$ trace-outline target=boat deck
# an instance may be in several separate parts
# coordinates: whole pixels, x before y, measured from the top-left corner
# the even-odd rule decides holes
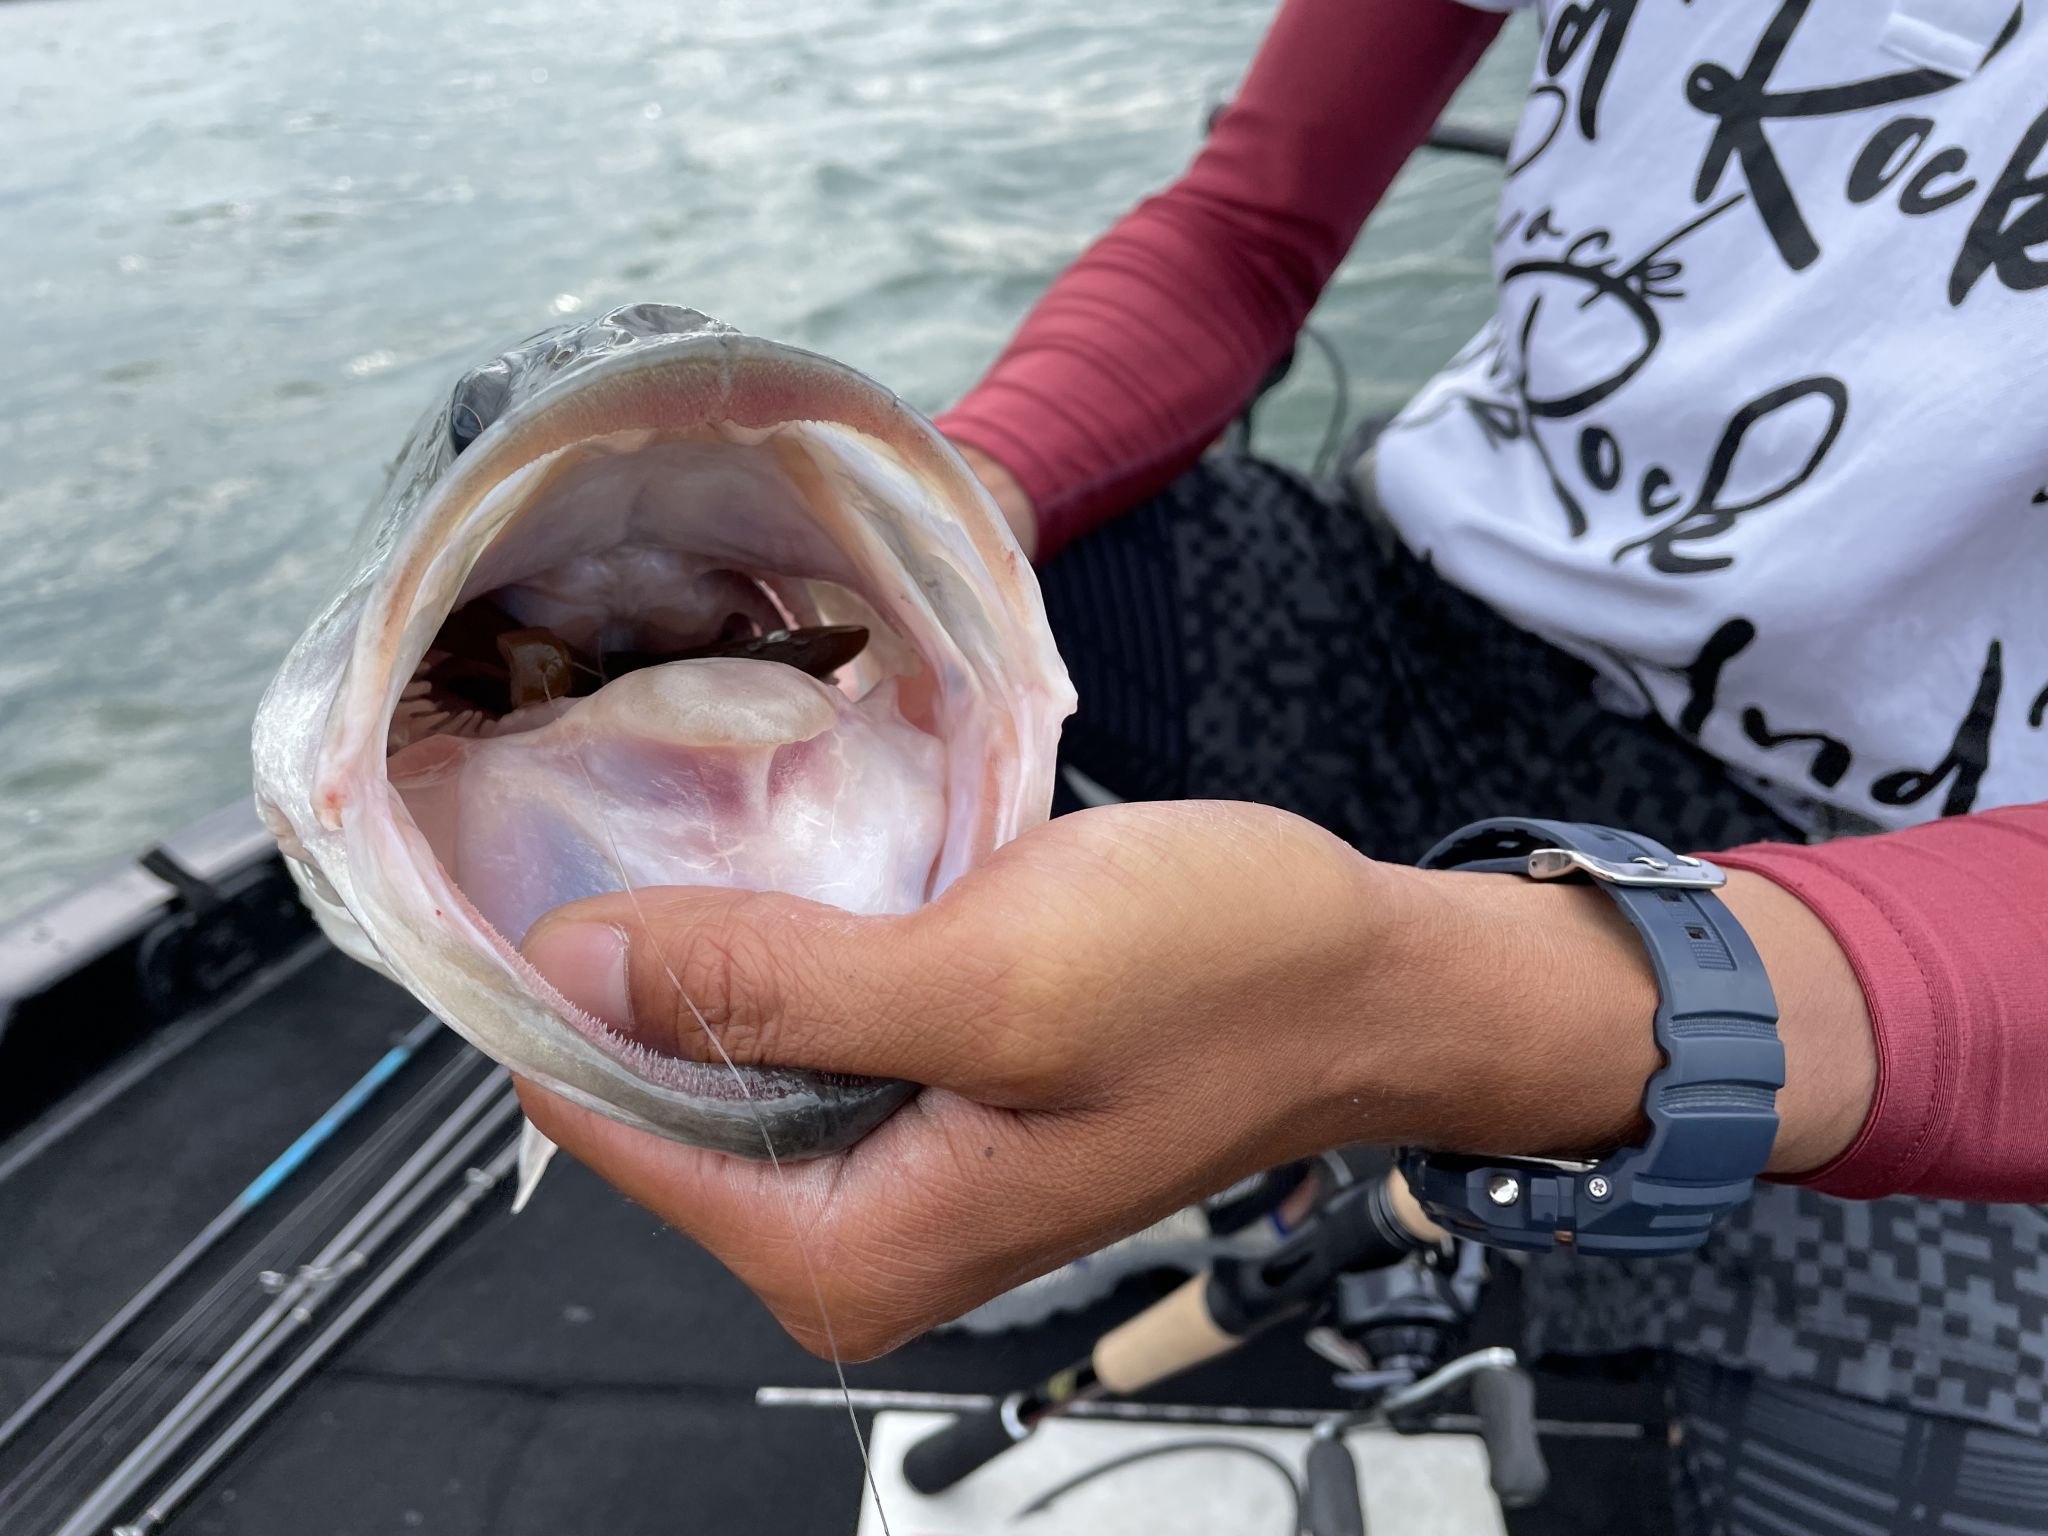
[[[563,1158],[525,1214],[511,1219],[501,1197],[362,1329],[166,1528],[173,1536],[426,1531],[434,1536],[636,1536],[640,1533],[850,1531],[859,1502],[859,1457],[843,1412],[754,1405],[761,1385],[831,1386],[832,1371],[791,1343],[757,1303],[709,1256]],[[246,997],[219,1026],[0,1182],[0,1417],[12,1408],[419,1017],[416,1003],[395,988],[324,949]],[[984,1393],[1020,1385],[1083,1353],[1101,1328],[1147,1298],[1132,1287],[1090,1313],[1004,1339],[936,1335],[847,1374],[855,1387]],[[1517,1536],[1661,1531],[1666,1522],[1660,1434],[1632,1439],[1550,1439],[1554,1492],[1541,1508],[1512,1518]],[[1168,1387],[1173,1402],[1336,1406],[1327,1368],[1286,1329]],[[1654,1418],[1647,1390],[1543,1377],[1538,1408],[1550,1418]],[[222,1259],[245,1251],[347,1151],[337,1142],[222,1246]],[[80,1404],[206,1286],[195,1277],[59,1405]],[[455,1048],[446,1036],[383,1092],[392,1106]],[[0,1453],[2,1487],[46,1433]],[[66,1485],[74,1504],[89,1484],[82,1472]],[[1490,1331],[1512,1323],[1498,1306]]]

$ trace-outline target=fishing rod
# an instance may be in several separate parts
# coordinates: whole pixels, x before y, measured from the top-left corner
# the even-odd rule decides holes
[[[516,1138],[486,1164],[468,1169],[462,1187],[386,1266],[368,1279],[348,1304],[272,1381],[132,1522],[116,1528],[114,1536],[151,1536],[347,1337],[415,1269],[449,1238],[516,1163],[518,1150]]]
[[[1347,1389],[1383,1394],[1379,1411],[1397,1413],[1422,1399],[1403,1395],[1411,1385],[1427,1396],[1474,1375],[1482,1435],[1491,1450],[1495,1488],[1512,1507],[1539,1493],[1544,1477],[1527,1377],[1512,1369],[1513,1358],[1480,1352],[1453,1370],[1436,1370],[1469,1309],[1442,1280],[1393,1285],[1384,1296],[1346,1298],[1347,1278],[1400,1268],[1419,1255],[1443,1256],[1445,1235],[1418,1205],[1398,1171],[1339,1187],[1278,1248],[1256,1256],[1225,1255],[1156,1304],[1100,1337],[1087,1357],[988,1406],[963,1413],[907,1449],[902,1464],[903,1479],[919,1494],[939,1494],[1029,1437],[1038,1426],[1085,1403],[1133,1397],[1286,1321],[1312,1315],[1335,1295],[1339,1320],[1347,1318],[1347,1299],[1358,1302],[1350,1325],[1371,1343],[1370,1356],[1387,1371],[1338,1378]],[[1327,1450],[1310,1461],[1310,1482],[1320,1501],[1339,1468]],[[1319,1436],[1332,1441],[1363,1419],[1339,1413],[1317,1427]],[[1344,1505],[1342,1488],[1329,1496]]]
[[[390,1155],[424,1123],[444,1112],[451,1098],[474,1080],[483,1056],[464,1045],[386,1121],[223,1273],[166,1332],[157,1338],[79,1413],[70,1417],[60,1430],[0,1491],[0,1507],[20,1515],[66,1465],[84,1463],[113,1442],[116,1422],[123,1416],[140,1421],[179,1388],[175,1376],[162,1368],[177,1350],[190,1359],[205,1358],[233,1326],[235,1310],[262,1280],[262,1272],[285,1268],[296,1256],[301,1238],[317,1237],[334,1211],[361,1191]]]
[[[515,1124],[520,1108],[502,1068],[493,1070],[305,1266],[285,1281],[262,1313],[109,1474],[59,1528],[55,1536],[96,1536],[125,1502],[251,1377],[312,1314],[339,1282],[360,1269],[397,1228],[412,1217],[457,1164],[474,1156],[492,1135]]]
[[[0,1451],[8,1445],[153,1304],[281,1186],[367,1104],[377,1091],[394,1077],[440,1029],[440,1021],[429,1014],[391,1046],[385,1054],[264,1169],[69,1357],[0,1425]]]
[[[1313,1425],[1301,1481],[1284,1461],[1242,1442],[1200,1437],[1156,1445],[1101,1463],[1039,1495],[1019,1516],[1044,1510],[1076,1488],[1139,1461],[1197,1451],[1258,1455],[1284,1474],[1295,1505],[1290,1529],[1321,1536],[1366,1536],[1364,1508],[1346,1435],[1364,1427],[1421,1428],[1420,1411],[1454,1387],[1470,1388],[1478,1434],[1487,1447],[1490,1485],[1503,1508],[1519,1508],[1542,1496],[1549,1477],[1537,1436],[1533,1384],[1511,1349],[1485,1347],[1448,1361],[1477,1302],[1479,1273],[1473,1249],[1454,1250],[1397,1170],[1339,1187],[1279,1247],[1259,1255],[1224,1255],[1162,1300],[1101,1337],[1086,1358],[1036,1384],[967,1411],[908,1448],[900,1468],[911,1489],[928,1496],[944,1491],[1030,1437],[1039,1426],[1060,1416],[1143,1392],[1286,1321],[1328,1314],[1331,1322],[1309,1334],[1310,1345],[1343,1368],[1335,1384],[1365,1400],[1366,1407],[1326,1413]],[[1469,1290],[1461,1290],[1460,1272],[1471,1267]]]

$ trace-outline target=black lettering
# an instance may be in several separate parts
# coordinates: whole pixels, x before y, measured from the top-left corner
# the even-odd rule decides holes
[[[1588,3],[1566,5],[1560,8],[1546,48],[1545,71],[1553,77],[1566,67],[1588,39],[1598,34],[1580,89],[1577,114],[1580,131],[1588,141],[1596,139],[1599,106],[1638,0],[1592,0]]]
[[[1813,743],[1817,748],[1809,767],[1810,777],[1823,788],[1832,788],[1839,784],[1851,765],[1852,755],[1847,744],[1822,732],[1790,732],[1778,733],[1771,731],[1761,710],[1753,707],[1744,710],[1742,717],[1743,730],[1748,739],[1760,747],[1772,749],[1784,744]]]
[[[1733,415],[1717,444],[1693,506],[1654,533],[1622,544],[1612,555],[1616,563],[1636,549],[1648,547],[1651,566],[1669,575],[1721,570],[1733,562],[1730,556],[1695,556],[1678,553],[1677,545],[1715,538],[1733,526],[1741,516],[1783,498],[1803,485],[1820,466],[1840,433],[1848,408],[1847,389],[1841,380],[1819,375],[1774,389],[1744,405]],[[1719,502],[1748,431],[1774,414],[1807,398],[1822,398],[1829,404],[1828,420],[1803,464],[1768,490],[1724,506]]]
[[[1683,496],[1673,488],[1672,476],[1661,466],[1653,466],[1644,474],[1639,491],[1639,507],[1645,517],[1655,517],[1671,510],[1680,504]]]
[[[1653,300],[1680,297],[1679,290],[1667,287],[1681,275],[1683,265],[1665,254],[1697,230],[1723,215],[1747,195],[1737,192],[1694,217],[1618,272],[1623,256],[1604,256],[1613,238],[1604,228],[1587,231],[1573,238],[1562,256],[1529,259],[1512,265],[1502,273],[1503,308],[1509,285],[1527,277],[1555,277],[1583,285],[1584,297],[1567,311],[1566,324],[1605,299],[1614,302],[1638,331],[1637,347],[1600,377],[1560,393],[1539,397],[1531,394],[1529,370],[1530,341],[1545,299],[1541,293],[1531,298],[1516,340],[1514,370],[1509,380],[1527,423],[1529,440],[1537,452],[1574,538],[1588,531],[1584,510],[1560,476],[1536,425],[1537,419],[1565,419],[1583,414],[1624,386],[1650,360],[1661,340],[1662,330]]]
[[[1703,204],[1715,193],[1731,162],[1738,164],[1772,239],[1790,268],[1801,271],[1818,259],[1820,251],[1766,135],[1765,124],[1771,120],[1835,116],[1933,94],[1956,85],[1956,77],[1927,68],[1833,85],[1771,92],[1770,81],[1811,0],[1783,0],[1739,76],[1720,64],[1703,62],[1692,69],[1686,84],[1687,101],[1717,122],[1697,174],[1694,195]]]
[[[1979,67],[1995,58],[2016,35],[2024,16],[2025,0],[2020,0],[1999,35],[1992,44]]]
[[[1933,119],[1905,115],[1887,122],[1874,133],[1851,167],[1845,193],[1851,203],[1862,204],[1871,201],[1889,187],[1905,170],[1919,150],[1924,147],[1934,128]]]
[[[1529,340],[1541,308],[1541,296],[1531,301],[1519,335],[1519,362],[1515,378],[1515,389],[1522,413],[1527,419],[1527,435],[1567,520],[1568,530],[1575,539],[1587,532],[1588,524],[1583,508],[1559,475],[1548,449],[1536,427],[1539,409],[1528,393],[1528,366]]]
[[[1696,737],[1714,707],[1720,678],[1725,665],[1754,641],[1757,632],[1754,624],[1745,618],[1735,617],[1725,622],[1708,638],[1695,658],[1681,673],[1689,682],[1688,701],[1677,720],[1679,730]]]
[[[1530,415],[1558,419],[1576,416],[1594,407],[1628,382],[1650,358],[1661,340],[1661,323],[1653,306],[1653,299],[1678,297],[1677,291],[1655,286],[1676,280],[1682,270],[1681,264],[1664,256],[1670,248],[1735,206],[1743,197],[1739,192],[1689,221],[1618,273],[1619,257],[1599,257],[1612,240],[1608,230],[1594,229],[1574,239],[1562,257],[1531,258],[1508,267],[1501,275],[1501,290],[1526,277],[1556,277],[1583,284],[1587,292],[1574,311],[1584,312],[1603,299],[1619,304],[1641,333],[1635,351],[1601,379],[1568,394],[1537,398],[1522,394]],[[1541,297],[1532,300],[1520,334],[1522,367],[1525,377],[1529,342]]]
[[[1917,804],[1952,774],[1956,775],[1943,805],[1943,816],[1965,815],[1972,807],[1989,761],[1990,739],[2002,687],[2002,647],[1996,638],[1990,644],[1975,695],[1944,759],[1929,770],[1901,770],[1881,777],[1871,787],[1872,798],[1883,805],[1902,806]]]
[[[2044,718],[2048,718],[2048,687],[2044,687],[2042,691],[2034,700],[2028,713],[2027,718],[2030,728],[2039,729],[2044,723]]]
[[[1463,402],[1480,427],[1489,445],[1497,447],[1501,443],[1517,440],[1522,436],[1520,415],[1509,403],[1465,395]]]
[[[1578,445],[1580,468],[1597,490],[1604,492],[1613,490],[1622,476],[1621,446],[1610,431],[1596,425],[1585,428],[1581,433]]]
[[[2029,127],[1972,222],[1951,275],[1948,292],[1951,306],[1959,306],[1986,271],[1995,268],[2002,283],[2019,292],[2048,286],[2048,264],[2027,254],[2030,248],[2048,240],[2048,175],[2031,170],[2048,140],[2048,111],[2044,111]]]
[[[1966,178],[1938,192],[1932,192],[1932,183],[1938,176],[1959,172],[1966,163],[1966,153],[1958,147],[1950,146],[1936,153],[1913,176],[1901,193],[1899,203],[1902,212],[1911,216],[1920,216],[1935,212],[1968,196],[1979,185],[1975,178]]]
[[[1565,122],[1569,109],[1566,93],[1562,87],[1548,83],[1540,83],[1532,87],[1523,116],[1524,125],[1535,120],[1534,103],[1540,99],[1552,104],[1552,120],[1528,150],[1517,157],[1506,167],[1505,177],[1511,179],[1529,166],[1550,147]],[[1517,137],[1522,132],[1518,126]]]

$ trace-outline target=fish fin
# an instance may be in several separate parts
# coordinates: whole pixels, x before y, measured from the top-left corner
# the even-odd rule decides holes
[[[517,1159],[517,1181],[511,1209],[515,1216],[525,1208],[536,1191],[542,1177],[558,1149],[556,1145],[528,1121],[523,1121]]]

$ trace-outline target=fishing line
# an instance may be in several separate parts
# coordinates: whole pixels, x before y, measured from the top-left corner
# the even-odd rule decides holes
[[[660,958],[664,970],[676,992],[724,1064],[747,1105],[773,1170],[777,1190],[801,1259],[826,1340],[843,1403],[863,1464],[863,1477],[873,1499],[884,1536],[893,1536],[874,1473],[866,1436],[860,1425],[820,1282],[788,1186],[788,1177],[751,1086],[701,1011],[686,992],[665,951],[658,943],[628,872],[579,742],[571,752],[583,777],[618,876],[646,938]],[[544,702],[554,702],[543,679]]]
[[[1349,415],[1350,384],[1348,371],[1335,345],[1320,331],[1311,325],[1304,325],[1301,334],[1322,354],[1332,374],[1333,399],[1321,443],[1312,462],[1312,473],[1318,479],[1326,479],[1335,467],[1335,459]]]
[[[70,1422],[0,1491],[0,1508],[24,1507],[61,1472],[81,1472],[109,1448],[124,1425],[148,1418],[177,1387],[177,1379],[166,1357],[202,1358],[227,1337],[239,1315],[264,1294],[253,1282],[258,1273],[285,1268],[309,1229],[318,1230],[338,1204],[360,1190],[375,1167],[472,1073],[482,1057],[466,1046],[369,1138],[304,1201],[270,1230],[258,1238],[194,1304]]]

